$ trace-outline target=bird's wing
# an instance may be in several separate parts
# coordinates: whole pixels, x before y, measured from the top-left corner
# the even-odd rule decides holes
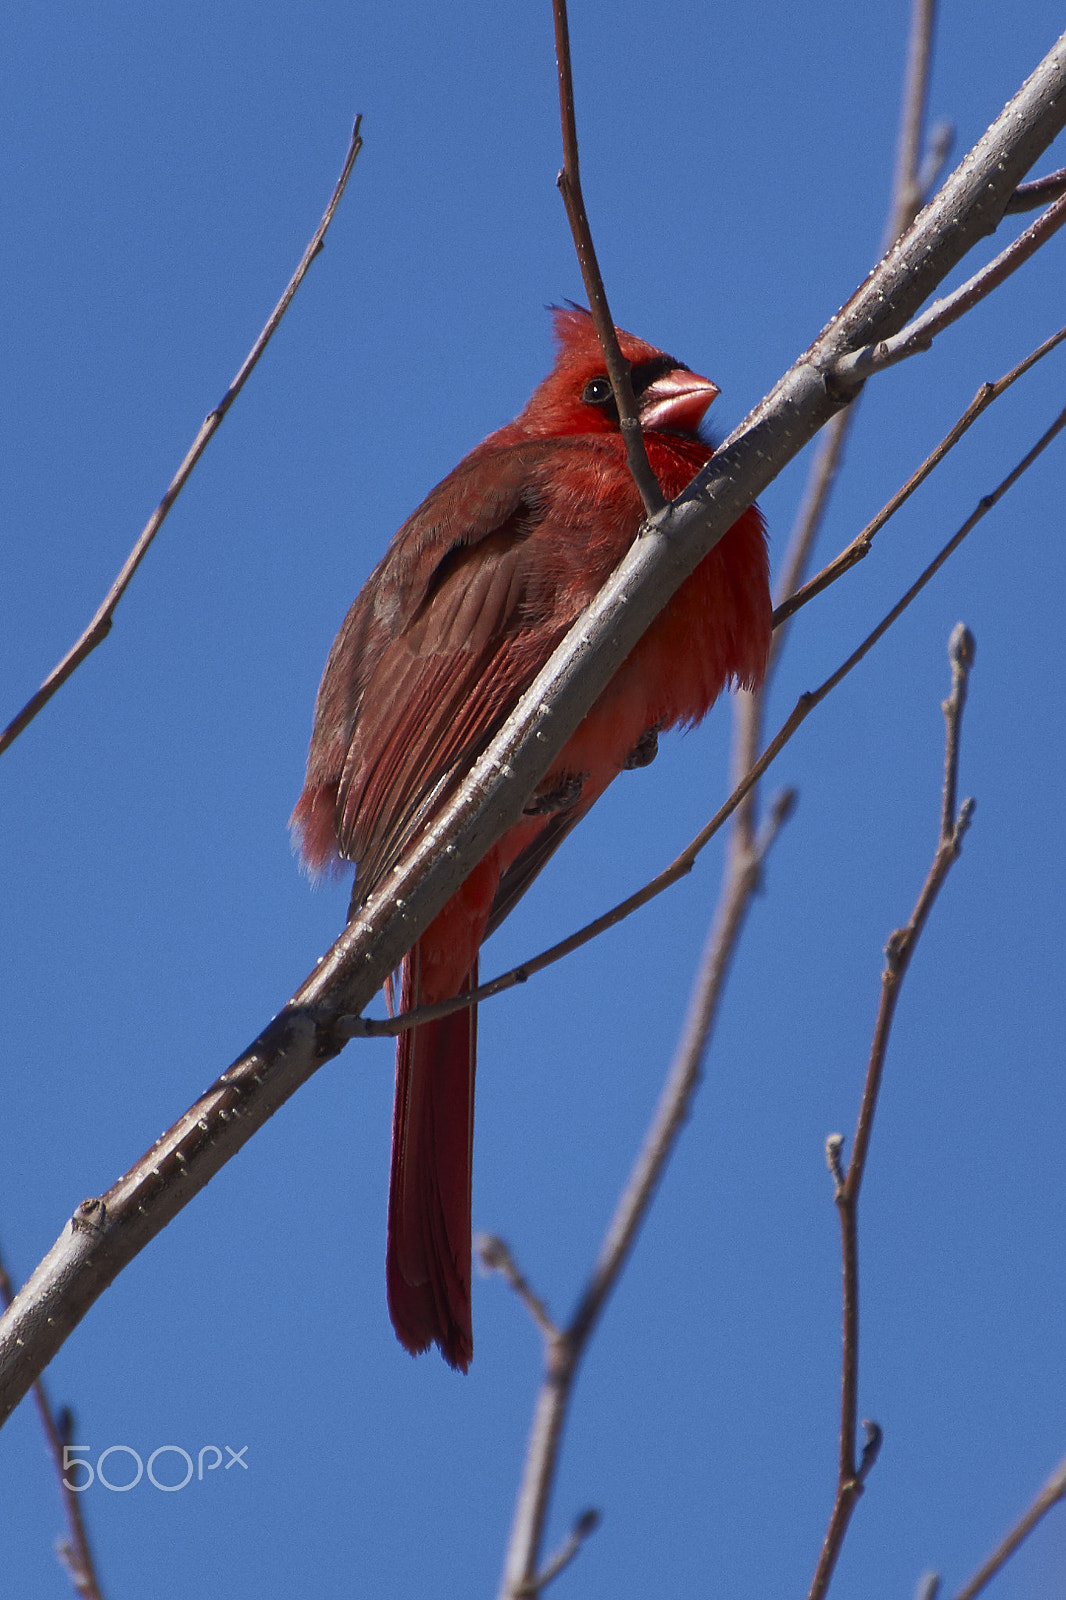
[[[347,695],[355,700],[349,738],[337,786],[334,820],[341,854],[357,863],[356,901],[361,903],[415,832],[424,828],[489,742],[581,608],[542,557],[554,524],[550,475],[537,470],[563,441],[539,441],[480,458],[447,478],[403,528],[348,618],[353,639],[360,641],[357,660],[331,659],[322,693],[328,700],[330,672],[345,674]]]

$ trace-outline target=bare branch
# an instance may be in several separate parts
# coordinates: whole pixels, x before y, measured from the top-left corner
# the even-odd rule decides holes
[[[485,1272],[498,1272],[517,1295],[546,1341],[551,1341],[558,1337],[559,1330],[551,1318],[544,1303],[534,1292],[525,1277],[521,1274],[505,1241],[494,1235],[480,1234],[473,1243]]]
[[[818,535],[843,457],[844,447],[856,413],[854,404],[837,413],[824,429],[808,477],[804,493],[789,539],[777,585],[778,596],[785,600],[798,587]],[[774,613],[774,637],[764,683],[758,691],[739,689],[734,703],[734,728],[731,759],[731,777],[735,786],[754,765],[758,757],[763,735],[763,716],[768,689],[786,637]],[[733,847],[750,848],[757,825],[757,790],[752,787],[737,810]]]
[[[827,1142],[827,1157],[834,1180],[834,1195],[840,1222],[842,1259],[843,1342],[838,1484],[832,1513],[808,1600],[824,1600],[855,1507],[881,1445],[881,1431],[877,1424],[865,1420],[866,1441],[859,1463],[855,1458],[858,1395],[859,1321],[858,1205],[892,1023],[903,978],[936,898],[957,856],[973,814],[973,800],[968,800],[955,812],[960,725],[975,648],[972,634],[960,623],[953,631],[948,647],[952,670],[952,693],[943,704],[947,723],[944,785],[938,841],[933,862],[907,925],[894,931],[886,946],[880,1000],[851,1155],[844,1174],[841,1164],[842,1138],[833,1134]]]
[[[519,1587],[514,1593],[519,1596],[536,1596],[566,1568],[578,1553],[583,1543],[599,1525],[600,1515],[595,1509],[590,1508],[579,1516],[561,1548],[549,1561],[533,1580]]]
[[[68,1529],[68,1538],[57,1541],[56,1550],[58,1558],[70,1577],[75,1591],[83,1600],[103,1600],[82,1515],[80,1496],[69,1485],[64,1447],[72,1442],[69,1424],[63,1427],[57,1422],[42,1382],[36,1379],[32,1386],[37,1410],[58,1481]],[[14,1299],[13,1287],[4,1263],[0,1259],[0,1303],[6,1310]]]
[[[536,1592],[535,1572],[563,1426],[579,1364],[607,1298],[617,1280],[689,1110],[735,947],[766,857],[793,804],[791,795],[779,800],[762,838],[747,856],[734,855],[690,999],[687,1018],[650,1127],[602,1243],[600,1253],[570,1324],[546,1342],[546,1374],[538,1398],[499,1596],[505,1600]]]
[[[36,693],[0,735],[0,754],[10,746],[84,660],[110,633],[116,608],[180,492],[263,353],[323,243],[362,144],[360,133],[361,117],[357,115],[344,165],[323,217],[294,274],[263,329],[218,406],[209,413],[163,497],[128,556],[115,581],[86,630],[46,678]]]
[[[891,338],[847,356],[838,364],[837,375],[848,383],[858,376],[866,377],[930,348],[935,338],[1000,285],[1066,223],[1066,195],[1063,195],[1035,222],[993,260],[948,296],[935,302],[905,328]]]
[[[797,515],[790,534],[777,584],[779,602],[786,600],[799,586],[810,552],[822,523],[827,505],[843,458],[843,448],[852,420],[856,413],[853,405],[833,417],[822,433]],[[780,628],[775,611],[774,655],[780,655]]]
[[[556,180],[564,201],[590,309],[603,352],[614,395],[629,468],[649,517],[663,510],[666,501],[648,460],[630,376],[630,365],[620,350],[591,234],[581,187],[566,0],[553,0],[564,165]]]
[[[1006,209],[1006,214],[1026,212],[1048,204],[1066,193],[1066,168],[1062,168],[1039,179],[1020,185],[1008,203]]]
[[[750,503],[847,398],[826,378],[842,354],[890,336],[908,320],[975,241],[995,226],[1017,184],[1066,122],[1066,36],[1042,62],[900,241],[679,498],[646,525],[626,557],[537,677],[433,827],[416,839],[290,1001],[243,1055],[106,1195],[84,1202],[0,1323],[0,1417],[5,1416],[108,1283],[314,1071],[344,1046],[337,1018],[359,1012],[492,844],[513,824],[549,765],[663,605]]]
[[[875,536],[955,446],[981,414],[1015,382],[1066,339],[1066,325],[1045,341],[1000,379],[983,385],[964,413],[916,471],[855,538],[819,573],[802,587],[780,602],[774,612],[774,624],[777,629],[797,611],[848,571],[868,554]]]
[[[972,1578],[956,1596],[956,1600],[974,1600],[1011,1557],[1051,1508],[1066,1497],[1066,1459],[1054,1471],[1023,1516]]]

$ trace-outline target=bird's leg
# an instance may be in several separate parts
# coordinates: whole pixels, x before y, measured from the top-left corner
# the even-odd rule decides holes
[[[658,734],[662,724],[656,724],[643,732],[635,746],[630,752],[624,764],[624,770],[632,770],[650,765],[658,755]]]
[[[526,816],[545,816],[571,809],[579,801],[584,783],[589,773],[564,773],[553,780],[550,789],[538,789],[522,812]]]

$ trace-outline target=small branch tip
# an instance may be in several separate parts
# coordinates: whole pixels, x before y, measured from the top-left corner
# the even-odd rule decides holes
[[[898,927],[891,933],[884,947],[885,971],[891,974],[898,973],[909,940],[910,930],[906,927]]]
[[[483,1233],[475,1237],[474,1246],[483,1269],[487,1273],[499,1272],[504,1274],[509,1269],[513,1272],[515,1268],[508,1249],[503,1240],[496,1236]]]
[[[870,1419],[861,1419],[866,1436],[857,1473],[858,1483],[863,1483],[876,1462],[883,1442],[883,1431],[878,1423]]]
[[[958,670],[969,670],[974,664],[976,649],[975,636],[965,623],[959,621],[953,629],[949,641],[949,658],[953,667]]]
[[[843,1134],[833,1133],[827,1137],[825,1144],[825,1153],[827,1165],[836,1185],[837,1192],[843,1191],[844,1183],[844,1174],[842,1164],[842,1154],[845,1142]]]
[[[544,1303],[533,1290],[518,1268],[506,1243],[496,1235],[480,1234],[474,1238],[474,1247],[483,1270],[489,1273],[497,1273],[502,1276],[521,1301],[550,1348],[558,1340],[559,1332]]]
[[[779,827],[789,820],[797,808],[799,797],[798,788],[790,787],[781,792],[775,799],[772,806],[771,815],[775,827]]]
[[[953,835],[953,842],[957,852],[964,836],[972,822],[976,807],[976,800],[973,796],[965,798],[960,807],[958,816]]]
[[[596,1508],[587,1508],[577,1519],[559,1551],[538,1574],[511,1592],[521,1597],[536,1596],[564,1570],[576,1556],[585,1540],[599,1525],[601,1514]]]

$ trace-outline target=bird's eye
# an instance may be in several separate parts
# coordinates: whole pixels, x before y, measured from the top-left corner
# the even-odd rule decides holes
[[[613,400],[613,392],[610,380],[602,375],[589,380],[581,396],[584,403],[601,406]]]

